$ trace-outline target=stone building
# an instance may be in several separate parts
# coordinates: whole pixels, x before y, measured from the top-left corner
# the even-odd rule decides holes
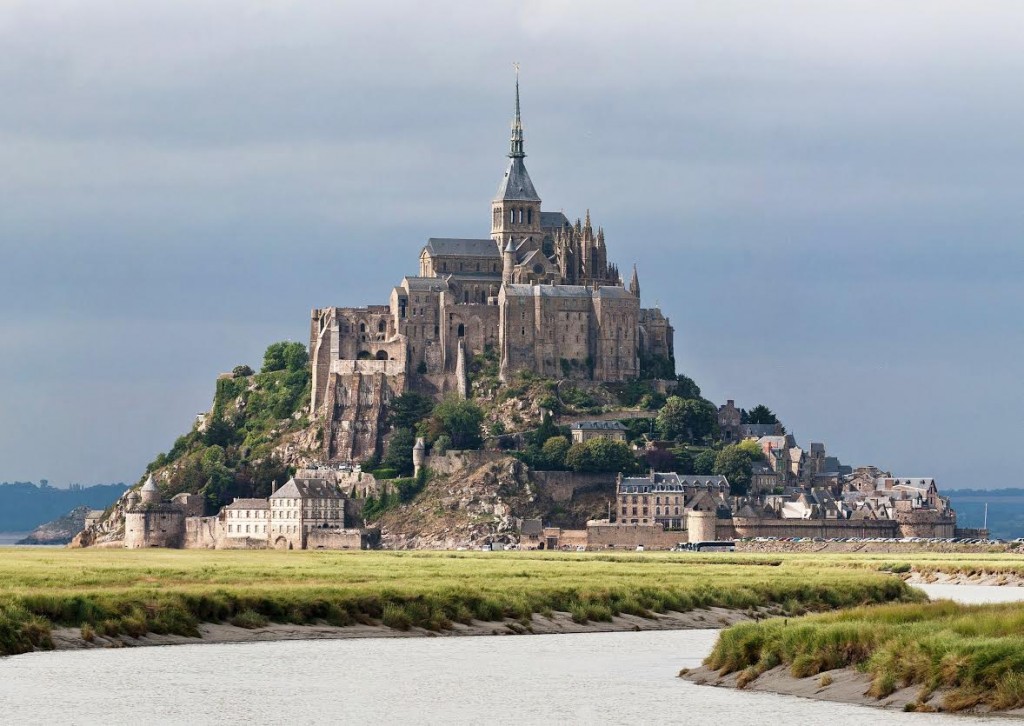
[[[573,443],[581,443],[598,438],[603,438],[618,441],[626,441],[627,429],[620,421],[579,421],[571,424],[570,429]]]
[[[570,378],[609,382],[638,377],[645,362],[656,362],[670,377],[674,376],[674,330],[660,310],[641,308],[639,278],[635,268],[628,288],[624,285],[617,266],[609,260],[604,229],[593,224],[588,210],[583,221],[572,222],[561,212],[543,211],[541,198],[526,168],[518,79],[507,167],[490,206],[490,235],[478,238],[431,237],[419,252],[418,275],[405,277],[391,291],[387,305],[315,308],[311,313],[310,350],[312,377],[311,414],[324,422],[324,461],[356,461],[380,451],[382,417],[390,398],[410,389],[436,396],[467,392],[466,359],[489,350],[498,353],[500,377],[505,381],[520,370],[555,378]]]
[[[741,428],[742,413],[735,405],[734,400],[730,399],[725,404],[719,407],[718,412],[718,422],[720,433],[722,440],[728,443],[733,443],[742,439]]]
[[[233,502],[222,508],[224,533],[227,538],[235,540],[244,540],[249,539],[266,541],[269,535],[270,519],[270,507],[268,499],[250,498],[236,498]]]
[[[618,521],[624,524],[659,525],[667,529],[680,529],[686,527],[686,518],[689,511],[717,511],[719,506],[727,506],[726,499],[729,493],[729,483],[725,476],[717,475],[682,475],[674,473],[652,473],[645,477],[620,477],[617,482],[616,492]]]
[[[270,522],[269,537],[270,545],[278,549],[305,549],[310,531],[321,529],[344,529],[345,519],[345,499],[335,483],[327,478],[292,478],[269,497]]]

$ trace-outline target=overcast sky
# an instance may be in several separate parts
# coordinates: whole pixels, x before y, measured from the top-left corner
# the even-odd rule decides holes
[[[503,171],[513,99],[512,61],[520,61],[528,169],[547,209],[591,216],[606,229],[610,258],[624,270],[637,263],[646,304],[658,301],[675,326],[677,363],[716,402],[771,406],[801,443],[821,441],[845,463],[877,465],[903,475],[936,476],[943,488],[1024,485],[1012,452],[1022,432],[1024,333],[1024,4],[1016,2],[622,2],[408,3],[6,0],[0,14],[0,480],[48,478],[55,483],[132,480],[209,406],[216,374],[242,362],[257,367],[268,342],[306,339],[313,306],[386,304],[390,287],[417,270],[418,251],[428,236],[488,236],[491,200]]]

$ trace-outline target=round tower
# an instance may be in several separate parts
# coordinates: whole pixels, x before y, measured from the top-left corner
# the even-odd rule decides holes
[[[414,476],[418,477],[425,461],[425,445],[423,437],[418,437],[413,448],[412,453],[414,468]]]
[[[513,281],[513,273],[516,262],[515,255],[515,247],[510,237],[505,247],[503,253],[503,275],[502,279],[504,284],[511,284]]]
[[[161,493],[151,474],[140,490],[142,504],[159,504],[161,501]]]
[[[714,541],[718,538],[716,536],[717,514],[715,510],[707,511],[690,510],[687,514],[687,538],[688,542],[693,543],[709,541]]]

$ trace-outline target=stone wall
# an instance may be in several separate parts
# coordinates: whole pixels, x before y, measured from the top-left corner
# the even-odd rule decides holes
[[[603,473],[582,473],[562,471],[531,471],[531,480],[537,484],[539,489],[549,496],[555,501],[562,502],[571,500],[576,492],[586,489],[599,489],[607,488],[608,495],[613,497],[615,489],[615,474]]]
[[[353,549],[366,549],[365,542],[365,537],[362,531],[358,529],[311,529],[306,536],[306,549],[330,549],[334,550]]]
[[[477,450],[460,451],[456,450],[450,450],[442,455],[431,454],[426,457],[426,467],[430,470],[439,474],[449,475],[461,471],[471,469],[506,458],[509,454],[499,451]]]
[[[220,540],[224,539],[222,535],[222,524],[217,516],[209,517],[186,517],[185,522],[185,533],[183,547],[188,548],[197,548],[212,549],[217,548]]]
[[[901,537],[898,524],[895,520],[781,519],[746,518],[735,517],[730,520],[718,520],[717,539],[751,538],[758,537],[809,537],[834,538],[851,537],[870,538],[881,537],[886,538]]]
[[[950,538],[955,536],[955,516],[944,516],[933,510],[918,509],[909,511],[898,511],[896,515],[901,537],[944,538]]]
[[[688,540],[685,532],[672,530],[666,531],[659,525],[590,524],[587,529],[587,545],[589,550],[602,550],[608,548],[635,550],[639,545],[647,549],[670,549],[680,543]]]

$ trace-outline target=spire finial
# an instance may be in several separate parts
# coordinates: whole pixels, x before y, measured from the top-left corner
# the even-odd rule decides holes
[[[520,108],[519,73],[520,67],[518,62],[514,62],[513,65],[515,72],[515,113],[512,128],[509,158],[521,158],[525,157],[523,145],[523,133]]]

